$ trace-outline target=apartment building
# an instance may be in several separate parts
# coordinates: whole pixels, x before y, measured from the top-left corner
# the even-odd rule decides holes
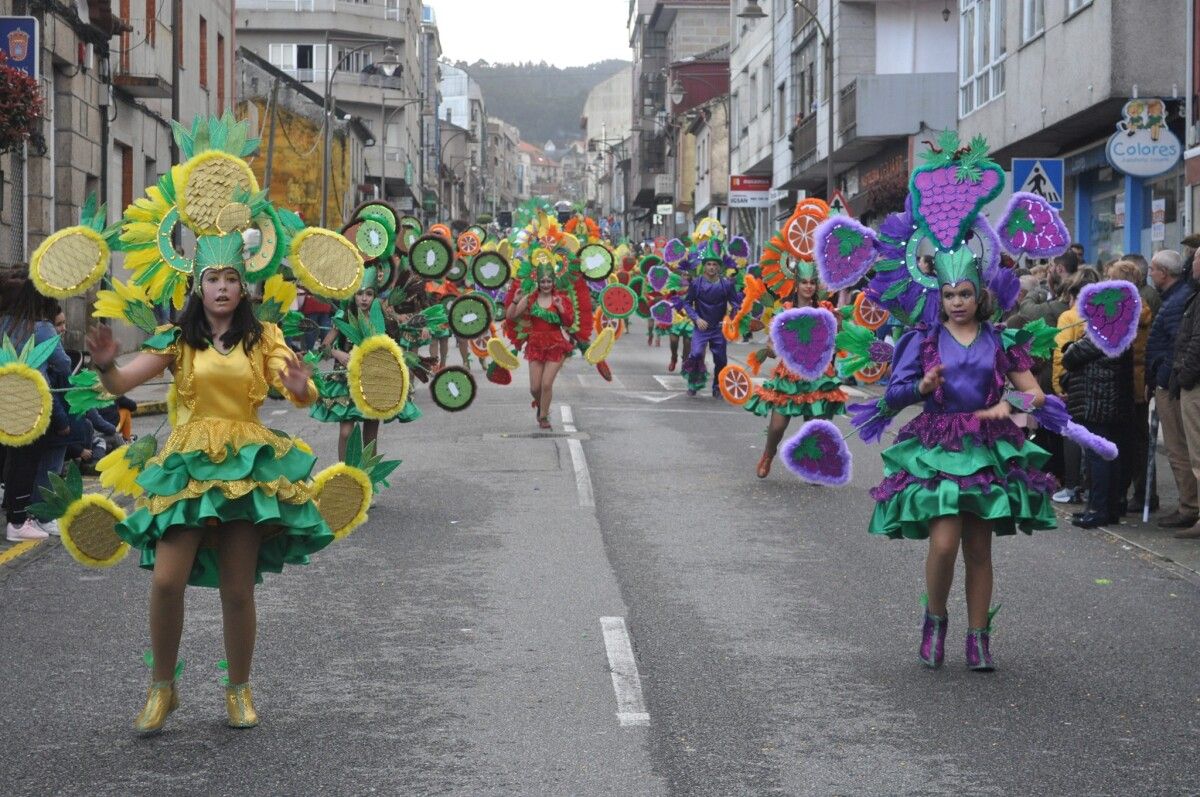
[[[592,161],[587,177],[582,199],[600,215],[623,215],[626,209],[624,192],[612,190],[622,181],[617,172],[621,164],[628,164],[628,143],[632,122],[632,81],[633,69],[630,65],[594,87],[586,99],[580,123]]]
[[[999,164],[1009,170],[1015,157],[1043,163],[1051,183],[1047,186],[1063,203],[1063,216],[1075,240],[1083,244],[1087,262],[1104,262],[1122,253],[1150,254],[1161,248],[1179,248],[1180,241],[1195,229],[1188,221],[1183,160],[1186,93],[1194,3],[1158,1],[1133,3],[1110,0],[1036,0],[993,4],[976,0],[963,0],[957,18],[963,43],[959,57],[957,87],[960,136],[985,135]]]
[[[335,101],[353,116],[361,118],[371,134],[371,146],[352,163],[353,182],[336,204],[344,215],[362,199],[384,197],[406,211],[416,210],[422,199],[422,114],[425,98],[420,47],[425,42],[423,9],[419,0],[238,0],[236,14],[239,43],[323,97],[328,86]]]
[[[495,219],[501,212],[511,212],[518,203],[518,164],[517,151],[520,140],[520,132],[518,128],[497,117],[488,116],[487,121],[488,151],[487,168],[485,172],[485,190],[488,213]]]
[[[481,87],[464,69],[447,63],[440,63],[441,80],[439,86],[440,101],[438,115],[442,123],[448,123],[455,129],[465,129],[466,156],[462,162],[453,162],[444,153],[440,158],[440,168],[444,173],[442,178],[460,182],[459,190],[465,201],[466,214],[472,222],[484,207],[483,176],[489,154],[486,110]],[[447,128],[441,125],[443,136]]]

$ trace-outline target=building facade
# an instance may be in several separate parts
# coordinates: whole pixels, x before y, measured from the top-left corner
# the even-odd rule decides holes
[[[1185,181],[1182,161],[1189,34],[1189,3],[1128,3],[1105,0],[1069,0],[1059,3],[990,4],[966,0],[958,19],[963,40],[957,82],[961,137],[984,136],[991,145],[993,156],[1004,169],[1011,169],[1014,157],[1044,160],[1052,181],[1045,189],[1061,196],[1063,214],[1074,239],[1083,244],[1087,262],[1104,262],[1124,253],[1150,254],[1160,248],[1176,248],[1192,230],[1186,222]],[[1061,184],[1053,181],[1059,158],[1064,172]]]
[[[518,161],[517,153],[520,140],[520,132],[518,128],[497,117],[487,117],[487,132],[489,147],[488,167],[485,173],[485,190],[489,213],[494,220],[503,212],[511,213],[519,202]]]
[[[443,62],[440,66],[441,81],[439,86],[440,102],[438,113],[441,122],[468,131],[463,135],[467,145],[467,160],[454,168],[454,177],[461,179],[469,220],[473,222],[486,206],[483,177],[487,161],[490,155],[488,143],[486,110],[481,87],[464,69]],[[441,165],[443,169],[450,168],[447,159],[443,157]],[[443,126],[442,135],[447,130]]]
[[[422,196],[422,110],[425,99],[422,77],[423,10],[419,0],[388,0],[372,4],[343,0],[237,0],[238,43],[324,97],[327,84],[335,101],[362,120],[371,133],[370,147],[352,167],[354,181],[338,204],[343,217],[363,199],[384,197],[406,211],[415,210]]]
[[[616,177],[615,172],[623,161],[632,124],[632,65],[621,70],[592,89],[585,102],[580,124],[584,133],[587,149],[591,155],[591,166],[587,174],[583,201],[602,215],[623,215],[625,211],[625,196],[612,190]]]

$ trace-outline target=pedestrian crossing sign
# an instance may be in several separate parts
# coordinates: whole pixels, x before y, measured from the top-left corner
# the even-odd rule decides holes
[[[1059,210],[1063,210],[1064,180],[1064,163],[1062,159],[1043,158],[1037,159],[1014,158],[1012,162],[1013,186],[1016,192],[1032,193],[1042,197],[1053,207]]]

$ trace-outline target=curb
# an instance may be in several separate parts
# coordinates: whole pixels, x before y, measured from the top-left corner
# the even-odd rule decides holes
[[[164,399],[156,401],[139,402],[137,410],[132,413],[133,417],[149,416],[165,414],[167,411],[167,401]]]

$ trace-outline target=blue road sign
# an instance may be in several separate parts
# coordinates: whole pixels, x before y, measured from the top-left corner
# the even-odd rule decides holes
[[[1027,192],[1042,196],[1053,208],[1063,210],[1064,182],[1064,161],[1060,159],[1045,158],[1037,159],[1013,158],[1012,163],[1012,186],[1014,192]]]
[[[39,59],[38,20],[30,16],[1,16],[0,21],[0,50],[5,53],[7,64],[18,69],[35,78],[39,77],[38,63]]]

